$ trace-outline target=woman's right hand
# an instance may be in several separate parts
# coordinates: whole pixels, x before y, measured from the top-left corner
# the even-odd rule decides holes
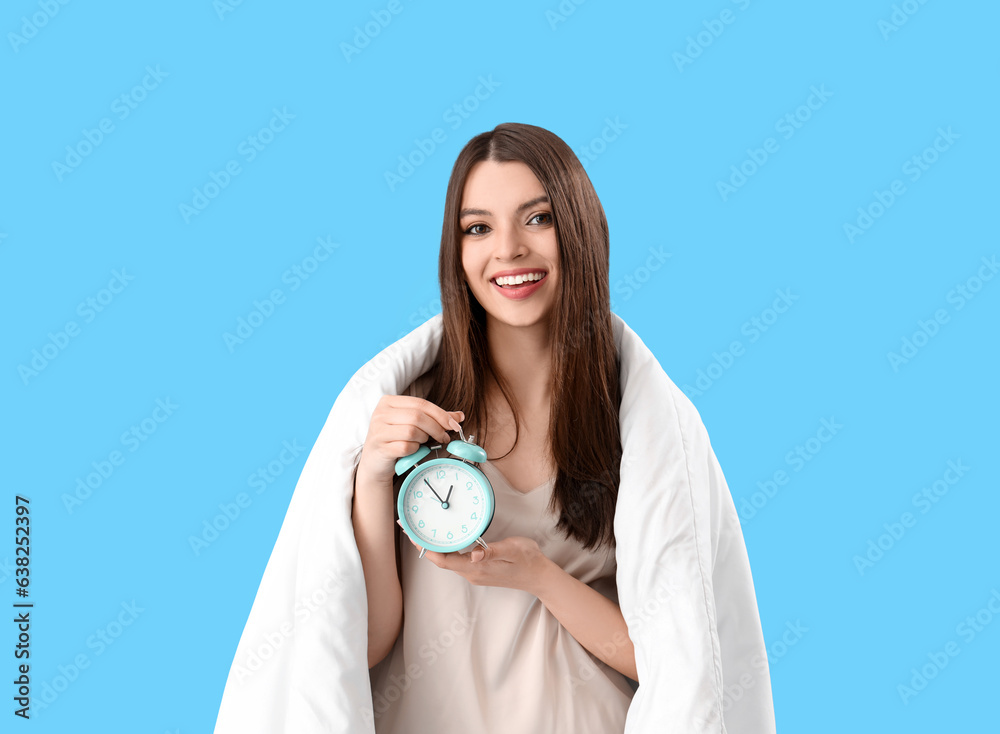
[[[380,484],[391,484],[397,460],[416,451],[420,445],[432,439],[445,445],[450,441],[449,430],[458,431],[458,421],[464,420],[464,415],[459,411],[447,411],[422,398],[404,395],[383,395],[373,412],[358,469],[358,476]]]

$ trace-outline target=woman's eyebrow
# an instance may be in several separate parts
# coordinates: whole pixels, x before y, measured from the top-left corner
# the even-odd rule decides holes
[[[549,203],[549,199],[546,195],[542,195],[525,202],[518,206],[515,213],[520,213],[525,210],[540,203]],[[466,208],[461,210],[459,214],[460,218],[471,215],[482,216],[493,216],[492,212],[482,209]]]

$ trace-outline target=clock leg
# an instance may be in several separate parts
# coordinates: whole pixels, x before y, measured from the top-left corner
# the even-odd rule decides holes
[[[485,541],[480,537],[475,540],[475,542],[485,549],[488,549],[489,547]]]
[[[418,559],[418,560],[423,558],[426,552],[426,548],[422,547],[419,554]]]

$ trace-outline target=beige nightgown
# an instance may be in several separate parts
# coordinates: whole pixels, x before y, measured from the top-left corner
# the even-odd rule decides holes
[[[404,625],[389,655],[370,671],[377,734],[611,734],[622,731],[634,690],[627,678],[586,651],[534,595],[517,589],[473,585],[453,571],[440,568],[427,558],[418,559],[419,550],[400,532]],[[556,515],[547,510],[555,478],[524,494],[513,488],[489,460],[479,466],[490,481],[496,496],[495,516],[483,539],[488,543],[512,536],[534,537],[545,555],[572,575],[618,603],[615,581],[616,565],[613,548],[587,549],[555,530]]]

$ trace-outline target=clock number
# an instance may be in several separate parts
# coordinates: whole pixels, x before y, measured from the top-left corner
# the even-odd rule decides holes
[[[448,540],[449,539],[453,539],[453,532],[449,531],[447,535]]]
[[[437,472],[437,478],[442,479],[446,478],[446,471],[443,469],[439,469]]]
[[[415,495],[417,498],[421,498],[423,497],[423,493],[421,490],[417,490],[416,492],[415,490]]]
[[[418,523],[418,527],[421,528],[422,528],[425,526],[425,522],[422,520],[421,519]]]
[[[478,504],[479,502],[479,497],[478,495],[473,497],[473,504]]]
[[[474,520],[478,519],[477,516],[477,515],[474,511],[470,517],[470,519]]]
[[[432,529],[432,533],[436,538],[436,529]]]
[[[463,533],[467,533],[468,531],[466,523],[461,526],[462,527],[462,531]]]
[[[475,487],[474,486],[472,481],[468,481],[467,484],[467,489],[471,490]]]
[[[418,507],[417,505],[413,505],[412,508],[411,508],[414,513],[418,512]]]

